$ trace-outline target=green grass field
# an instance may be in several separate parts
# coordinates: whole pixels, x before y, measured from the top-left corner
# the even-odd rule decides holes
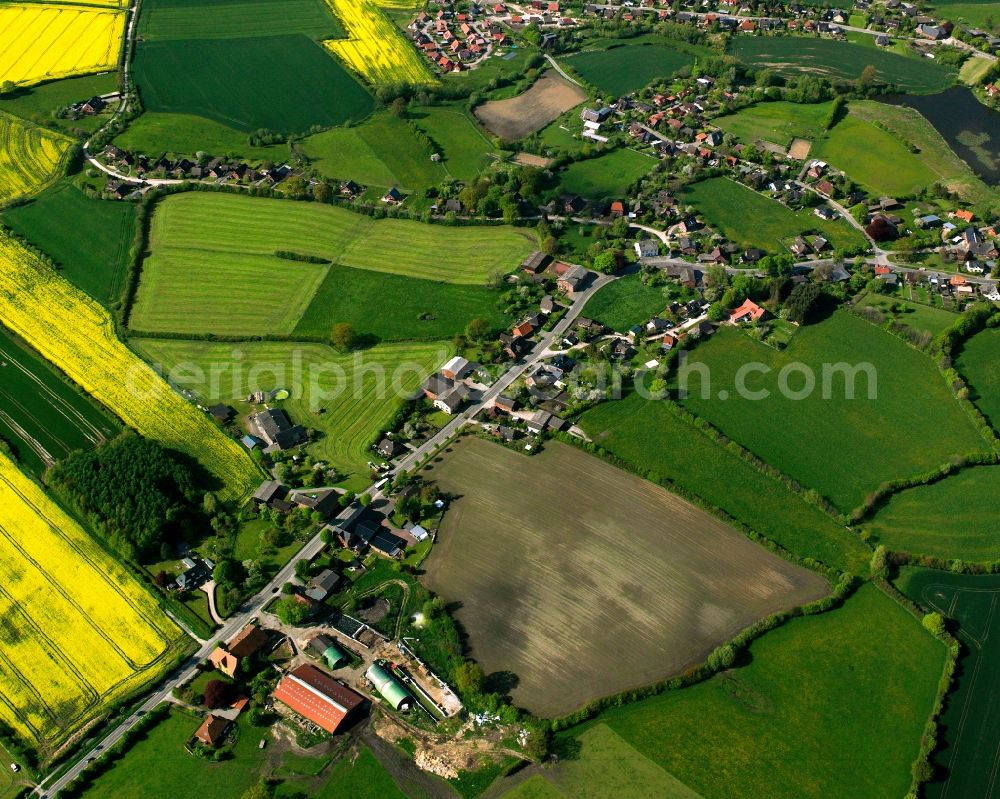
[[[107,121],[107,116],[97,116],[74,121],[53,118],[53,112],[74,102],[89,99],[93,96],[112,92],[118,90],[118,77],[116,71],[102,74],[72,78],[40,84],[29,88],[19,89],[11,95],[0,98],[0,110],[28,119],[34,122],[66,131],[76,127],[90,131]]]
[[[845,172],[860,185],[877,194],[894,196],[911,194],[925,188],[935,181],[935,176],[918,155],[911,152],[904,142],[852,113],[840,121],[813,149],[811,155],[822,159]]]
[[[232,39],[153,40],[139,45],[134,58],[134,73],[145,110],[198,115],[242,131],[264,128],[282,132],[302,132],[314,125],[330,126],[367,117],[374,109],[374,101],[365,88],[315,41],[299,33],[293,34]]]
[[[163,152],[194,157],[199,151],[222,157],[236,157],[255,162],[285,163],[290,157],[290,150],[287,144],[278,144],[266,147],[250,147],[247,133],[200,116],[189,114],[146,112],[129,124],[128,128],[113,141],[116,145],[131,152],[144,153],[156,157]]]
[[[647,759],[704,799],[722,799],[735,796],[798,799],[855,796],[871,799],[897,799],[909,790],[911,762],[916,758],[923,727],[931,711],[945,657],[945,648],[922,629],[917,621],[874,586],[864,585],[836,611],[790,621],[751,644],[749,663],[691,687],[606,711],[593,723],[557,735],[556,748],[586,761],[587,749],[582,734],[602,723],[642,758],[639,776],[648,773]],[[641,780],[624,785],[616,779],[619,769],[593,770],[589,788],[593,795],[649,796],[666,794],[644,793]]]
[[[146,332],[248,336],[292,333],[325,337],[335,322],[351,321],[359,332],[385,339],[449,337],[462,330],[470,319],[478,315],[499,326],[505,321],[496,306],[497,294],[485,286],[491,273],[511,271],[533,248],[533,233],[500,226],[455,227],[433,226],[407,220],[376,220],[334,206],[208,193],[190,193],[166,198],[155,211],[150,234],[150,254],[146,259],[129,322],[133,329]],[[329,259],[335,267],[278,258],[274,253],[282,250]]]
[[[876,50],[848,42],[809,37],[781,36],[755,37],[734,38],[731,51],[739,60],[755,68],[768,68],[785,75],[813,74],[835,79],[855,81],[867,65],[875,66],[880,81],[896,85],[903,91],[913,93],[933,93],[942,91],[954,82],[958,70],[927,59],[906,56]]]
[[[861,504],[866,494],[885,481],[933,470],[956,454],[985,450],[988,445],[953,398],[930,358],[868,323],[841,311],[822,322],[800,328],[785,351],[778,352],[732,328],[722,328],[693,354],[689,363],[706,365],[710,371],[710,384],[693,370],[685,405],[785,474],[820,492],[845,512]],[[824,365],[871,365],[858,373],[854,385],[855,399],[846,398],[848,382],[843,373],[830,373],[824,382]],[[791,398],[807,384],[800,368],[790,367],[786,393],[781,393],[779,375],[791,363],[799,363],[814,379],[814,390],[798,400]],[[750,362],[760,365],[745,381],[746,392],[737,392],[737,371]],[[927,419],[934,418],[934,436],[921,434]],[[771,392],[766,398],[750,399],[760,390]]]
[[[360,125],[326,131],[307,138],[303,143],[304,149],[316,168],[325,175],[344,180],[352,180],[385,188],[396,186],[405,191],[413,191],[441,183],[447,174],[444,164],[431,161],[432,150],[418,139],[405,121],[385,112],[380,112]]]
[[[702,214],[709,225],[740,246],[757,247],[772,252],[788,252],[787,245],[798,235],[807,231],[815,231],[827,239],[835,250],[851,251],[864,248],[864,236],[842,219],[828,221],[815,216],[810,209],[794,211],[777,201],[762,195],[728,178],[711,178],[686,186],[682,193],[684,201],[692,205]]]
[[[506,327],[511,321],[498,307],[500,292],[483,286],[459,285],[375,272],[370,270],[335,266],[330,269],[294,330],[297,335],[327,337],[333,324],[346,321],[353,325],[357,333],[381,340],[446,339],[463,332],[468,322],[474,318],[484,318],[497,329]]]
[[[512,271],[537,245],[534,231],[502,226],[443,226],[396,219],[374,219],[331,205],[195,192],[166,197],[157,207],[151,227],[150,250],[188,250],[198,254],[212,251],[271,257],[277,249],[326,258],[342,265],[459,284],[482,285],[493,273]]]
[[[907,301],[905,292],[897,296],[888,297],[880,294],[866,294],[855,299],[855,308],[874,307],[899,322],[917,330],[926,331],[934,335],[951,326],[957,321],[957,313],[915,301]],[[894,312],[890,309],[894,303],[900,309]]]
[[[956,361],[956,368],[965,378],[970,386],[970,396],[980,410],[989,420],[994,429],[1000,429],[1000,371],[996,368],[1000,360],[1000,329],[992,328],[981,332],[966,342]]]
[[[912,144],[920,149],[919,159],[923,167],[931,172],[934,180],[941,182],[970,202],[977,203],[988,203],[996,201],[999,196],[995,188],[988,187],[955,152],[944,138],[925,117],[912,108],[865,100],[850,102],[851,116],[885,126],[895,138]]]
[[[201,718],[183,710],[172,709],[168,717],[154,726],[143,738],[132,746],[126,756],[98,778],[85,795],[89,799],[146,799],[153,793],[178,797],[195,797],[210,794],[221,799],[237,799],[258,780],[261,763],[258,742],[268,736],[264,729],[252,727],[245,717],[239,721],[239,734],[233,758],[216,764],[205,758],[194,757],[185,751],[183,744],[200,727]]]
[[[891,550],[949,559],[954,558],[970,561],[1000,560],[1000,539],[997,535],[997,519],[996,498],[1000,489],[1000,466],[985,466],[965,470],[933,484],[909,489],[893,496],[866,526],[876,537],[878,541]]]
[[[82,392],[59,375],[46,361],[23,345],[0,325],[0,437],[13,447],[19,463],[37,476],[53,461],[60,460],[74,450],[89,449],[118,432],[119,424]]]
[[[933,763],[937,766],[935,779],[923,787],[922,794],[930,799],[986,796],[984,789],[997,774],[998,760],[996,731],[1000,722],[1000,704],[997,700],[995,676],[1000,668],[1000,615],[996,612],[1000,601],[1000,575],[977,576],[956,574],[925,569],[903,568],[896,582],[899,588],[912,599],[929,610],[935,610],[954,620],[958,631],[951,630],[964,644],[957,671],[957,685],[949,695],[939,723],[939,747]]]
[[[283,0],[279,3],[256,0],[147,0],[143,3],[138,32],[145,40],[161,39],[234,38],[302,33],[316,40],[344,37],[343,29],[323,0]]]
[[[596,444],[632,465],[639,473],[667,479],[754,530],[800,556],[813,558],[835,568],[863,573],[870,558],[870,550],[854,535],[826,515],[791,492],[780,482],[762,474],[682,420],[662,403],[644,399],[634,392],[621,400],[604,403],[584,413],[579,423]]]
[[[342,759],[331,770],[326,784],[314,795],[314,799],[406,799],[406,795],[400,789],[386,770],[367,747],[362,747],[355,760]],[[291,792],[283,793],[279,790],[277,799],[294,796]]]
[[[602,799],[613,785],[613,794],[620,799],[701,799],[698,794],[686,786],[654,761],[639,752],[606,724],[599,723],[591,726],[574,739],[579,745],[579,752],[555,765],[546,768],[544,775],[536,774],[514,789],[503,794],[504,799]]]
[[[586,306],[586,315],[618,332],[627,332],[633,325],[643,324],[664,310],[669,301],[665,295],[663,286],[647,286],[641,283],[638,275],[631,275],[615,281],[604,287],[589,300]]]
[[[668,78],[684,66],[694,64],[696,54],[707,53],[707,49],[655,36],[645,36],[632,39],[600,40],[595,48],[568,55],[562,59],[563,65],[572,69],[586,81],[613,98],[643,88],[657,78]]]
[[[402,404],[428,375],[445,362],[452,353],[448,343],[384,344],[359,352],[341,354],[326,345],[284,342],[249,342],[227,343],[157,339],[132,339],[132,345],[148,362],[162,366],[166,373],[178,365],[197,370],[186,387],[195,390],[205,403],[231,402],[240,410],[247,408],[243,401],[252,390],[269,391],[280,387],[291,391],[291,398],[282,403],[293,422],[319,432],[318,438],[309,448],[315,460],[327,462],[363,486],[368,484],[368,472],[364,465],[372,456],[369,446],[384,430]]]
[[[559,177],[564,191],[593,199],[621,198],[632,184],[650,172],[657,162],[654,158],[637,152],[628,148],[620,148],[604,155],[589,159],[572,163]]]
[[[90,199],[67,179],[50,188],[26,204],[5,210],[0,217],[3,223],[51,257],[58,265],[63,276],[103,304],[110,305],[120,300],[123,275],[129,248],[133,239],[135,220],[135,206],[129,203]]]
[[[963,22],[973,27],[990,29],[1000,23],[1000,19],[995,0],[960,0],[956,3],[949,0],[938,0],[934,5],[934,13],[938,14],[941,18],[953,21],[956,25]]]
[[[456,104],[441,106],[418,106],[410,109],[409,117],[441,150],[444,158],[443,164],[448,173],[459,180],[471,180],[492,161],[488,154],[493,153],[493,145],[490,139],[480,131],[464,108]]]
[[[735,136],[745,143],[752,144],[759,139],[787,147],[791,140],[796,137],[813,141],[823,133],[822,123],[830,108],[831,103],[803,104],[780,101],[761,103],[742,109],[735,113],[715,119],[715,124],[724,131]]]

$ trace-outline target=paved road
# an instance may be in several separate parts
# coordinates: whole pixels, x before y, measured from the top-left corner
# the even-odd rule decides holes
[[[598,275],[589,288],[576,295],[565,316],[532,349],[529,355],[517,363],[476,400],[470,404],[434,436],[418,448],[412,451],[397,464],[393,470],[393,474],[410,469],[423,458],[438,449],[481,410],[511,385],[526,371],[543,358],[546,352],[553,342],[560,340],[581,312],[588,301],[599,289],[623,275]]]
[[[549,63],[558,73],[561,76],[566,80],[578,86],[582,86],[579,81],[568,74],[556,61],[551,55],[546,54],[545,58]]]

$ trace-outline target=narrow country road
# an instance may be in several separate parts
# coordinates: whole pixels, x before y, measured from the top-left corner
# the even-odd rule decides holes
[[[516,363],[486,391],[429,440],[401,460],[392,471],[392,475],[410,469],[426,456],[434,452],[477,414],[482,408],[486,407],[499,395],[517,380],[526,371],[542,359],[551,344],[561,338],[580,314],[588,301],[599,289],[622,276],[621,272],[617,275],[598,275],[590,287],[576,296],[566,314],[532,349],[528,357]]]

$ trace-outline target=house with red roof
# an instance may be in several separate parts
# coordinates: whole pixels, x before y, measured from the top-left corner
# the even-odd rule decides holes
[[[753,322],[758,321],[763,318],[766,313],[765,309],[761,307],[748,298],[740,307],[731,312],[729,319],[730,324],[739,324],[745,322]]]

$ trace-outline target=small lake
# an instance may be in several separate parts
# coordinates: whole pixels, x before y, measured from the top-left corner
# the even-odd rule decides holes
[[[921,113],[941,134],[959,157],[963,159],[980,178],[992,185],[1000,184],[1000,112],[989,109],[979,102],[969,88],[955,87],[941,93],[932,95],[898,95],[881,98],[884,102],[911,107]]]

